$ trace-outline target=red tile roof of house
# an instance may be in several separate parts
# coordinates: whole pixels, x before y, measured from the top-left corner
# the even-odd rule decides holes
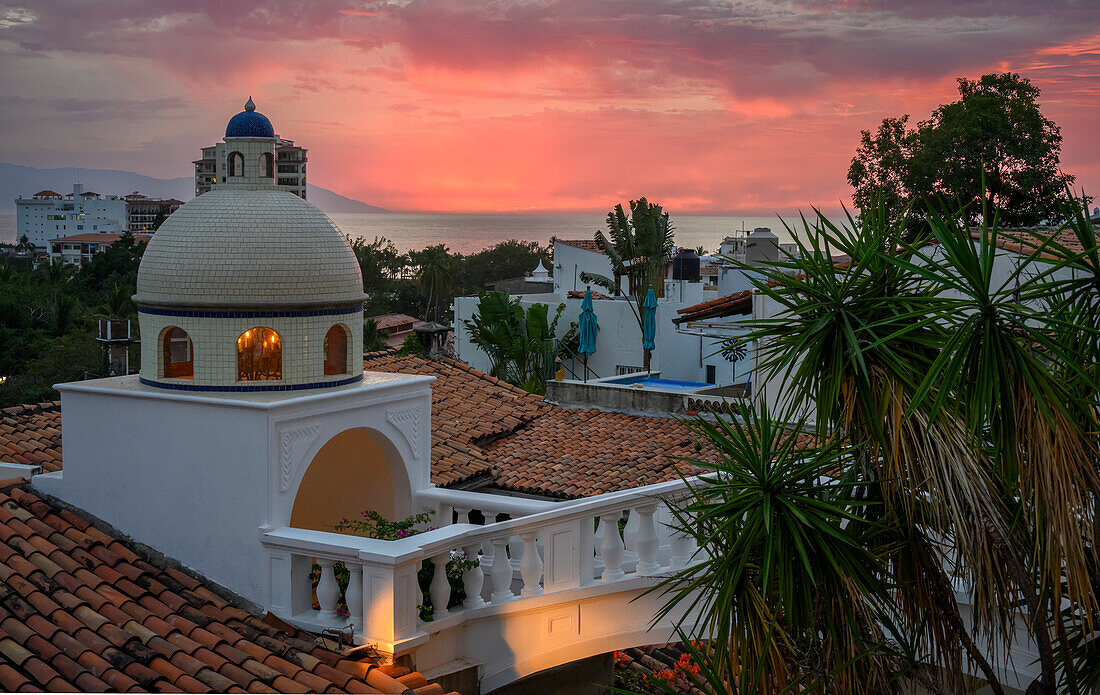
[[[997,246],[1003,249],[1026,255],[1032,254],[1044,243],[1053,236],[1054,243],[1063,247],[1071,253],[1080,253],[1084,251],[1084,247],[1074,231],[1070,229],[1059,229],[1052,227],[1033,227],[1031,228],[1005,228],[998,230]],[[1056,256],[1048,247],[1039,255],[1043,258],[1051,258]],[[981,232],[975,230],[971,235],[976,239],[980,238]],[[1100,233],[1094,229],[1094,233],[1100,244]]]
[[[593,290],[592,295],[593,300],[607,300],[614,299],[614,297]],[[585,292],[580,290],[572,290],[567,293],[568,298],[578,298],[583,299]]]
[[[124,234],[118,233],[86,233],[51,239],[51,242],[94,243],[103,243],[110,244],[122,238]],[[147,242],[151,239],[151,235],[143,234],[133,234],[135,242],[141,243]]]
[[[556,407],[529,393],[454,360],[432,360],[385,351],[366,355],[364,362],[366,370],[436,376],[432,389],[431,481],[444,487],[474,481],[498,488],[560,498],[576,498],[674,479],[676,472],[668,457],[693,457],[709,455],[695,451],[694,438],[682,424],[673,418],[612,413],[591,409],[578,410]],[[61,469],[60,410],[57,403],[6,409],[0,423],[0,453],[0,459],[40,465],[48,471]]]
[[[386,330],[405,324],[410,324],[417,325],[425,323],[425,321],[417,318],[402,314],[385,314],[371,317],[370,317],[377,325],[379,329]]]
[[[71,691],[156,692],[403,692],[426,685],[422,675],[349,658],[327,647],[333,645],[270,617],[262,619],[223,597],[221,588],[155,559],[83,515],[60,507],[23,488],[13,487],[0,483],[0,631],[0,690],[11,692]]]
[[[35,193],[32,197],[36,198],[45,197],[51,197],[58,198],[62,197],[60,193],[47,189]]]
[[[560,239],[555,239],[556,242],[561,244],[570,246],[584,250],[599,253],[603,253],[593,239],[566,240]]]
[[[55,401],[33,405],[4,408],[0,413],[0,462],[13,462],[28,465],[42,466],[46,473],[61,470],[61,413],[60,402]]]
[[[687,322],[702,320],[710,318],[720,318],[735,315],[751,314],[753,289],[748,289],[679,309],[677,318],[673,319],[673,323],[678,325]]]

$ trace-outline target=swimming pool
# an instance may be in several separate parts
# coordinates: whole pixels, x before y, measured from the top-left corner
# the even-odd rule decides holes
[[[604,383],[632,386],[637,385],[641,387],[668,390],[693,391],[703,388],[713,387],[715,385],[706,383],[665,379],[654,377],[632,377],[628,376],[621,379],[608,380]]]

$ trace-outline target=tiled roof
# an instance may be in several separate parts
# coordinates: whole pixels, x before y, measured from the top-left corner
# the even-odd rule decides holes
[[[607,300],[614,299],[614,297],[599,292],[593,291],[591,296],[595,300]],[[578,290],[572,290],[567,293],[567,296],[571,298],[583,298],[586,292]]]
[[[704,276],[716,276],[720,274],[720,267],[713,265],[707,266],[700,266],[700,274]]]
[[[57,242],[78,242],[113,243],[121,239],[123,235],[119,233],[87,233],[55,238],[50,241]],[[135,243],[148,242],[152,237],[146,234],[134,234]]]
[[[92,524],[89,518],[57,506],[22,488],[3,488],[0,500],[0,690],[12,692],[69,691],[96,692],[326,692],[387,693],[409,692],[441,694],[439,685],[428,685],[421,674],[346,658],[324,646],[320,640],[271,618],[261,619],[222,598],[205,582],[181,571],[144,559],[137,549]]]
[[[1027,255],[1031,254],[1040,246],[1053,236],[1054,242],[1060,245],[1072,253],[1083,253],[1084,248],[1080,240],[1072,229],[1064,229],[1060,231],[1053,227],[1033,227],[1031,228],[1005,228],[998,230],[997,246],[1006,250]],[[1050,258],[1054,255],[1049,250],[1045,250],[1040,257]],[[981,231],[976,231],[971,234],[975,238],[980,238]],[[1094,233],[1100,243],[1100,234],[1094,228]]]
[[[43,197],[61,197],[61,194],[51,190],[48,189],[37,192],[32,196],[36,198]]]
[[[698,457],[689,431],[675,419],[562,408],[546,403],[543,399],[454,360],[432,360],[386,351],[365,355],[364,364],[367,370],[436,376],[432,389],[432,424],[431,481],[443,487],[473,480],[498,488],[562,498],[575,498],[664,481],[677,476],[667,456]],[[35,406],[6,409],[0,423],[0,453],[0,460],[41,465],[48,471],[61,469],[60,411],[57,402]]]
[[[555,239],[556,242],[561,244],[570,246],[584,250],[598,253],[602,253],[594,239],[565,240],[561,239]]]
[[[454,484],[473,477],[490,474],[490,464],[482,447],[486,442],[512,432],[553,409],[538,397],[456,361],[450,360],[434,361],[412,356],[400,356],[393,352],[367,354],[364,367],[368,370],[437,376],[437,380],[432,386],[432,482],[438,485]]]
[[[572,498],[595,495],[674,479],[678,477],[677,464],[668,457],[709,458],[713,452],[708,446],[697,452],[694,446],[696,438],[676,419],[604,412],[594,409],[577,410],[555,408],[511,435],[488,445],[484,451],[493,464],[493,485],[504,489],[561,498]]]
[[[371,317],[379,329],[385,330],[405,324],[412,324],[417,325],[425,323],[423,320],[403,314],[384,314]]]
[[[12,462],[29,465],[41,466],[46,473],[61,470],[61,410],[59,400],[28,406],[15,406],[0,410],[0,462]]]
[[[712,318],[718,318],[752,313],[752,289],[745,290],[683,308],[676,311],[680,315],[672,321],[678,325],[682,323]]]

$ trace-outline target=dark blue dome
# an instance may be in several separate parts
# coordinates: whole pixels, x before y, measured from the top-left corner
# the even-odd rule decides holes
[[[275,138],[275,133],[272,125],[267,117],[260,113],[255,111],[255,105],[250,97],[243,111],[232,117],[227,126],[225,134],[225,138],[241,137]]]

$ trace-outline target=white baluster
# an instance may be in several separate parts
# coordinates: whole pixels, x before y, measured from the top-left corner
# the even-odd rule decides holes
[[[511,564],[513,571],[520,570],[520,562],[523,552],[523,542],[519,536],[510,536],[507,546]]]
[[[438,620],[448,615],[447,607],[449,602],[451,589],[446,572],[446,567],[450,559],[450,552],[445,552],[431,558],[434,565],[434,573],[429,588],[429,594],[432,600],[433,614],[433,620]]]
[[[320,558],[316,561],[320,567],[320,575],[316,590],[317,597],[320,608],[318,618],[325,620],[333,620],[337,618],[337,609],[339,597],[339,589],[334,572],[334,560]]]
[[[494,550],[494,560],[492,565],[491,576],[493,590],[490,599],[493,604],[497,604],[510,601],[515,597],[510,588],[513,574],[511,565],[507,556],[508,537],[501,537],[492,539]]]
[[[657,556],[659,544],[654,518],[657,508],[657,502],[653,501],[636,507],[634,511],[638,517],[637,549],[638,561],[636,572],[639,576],[652,576],[660,572],[660,565],[657,561]]]
[[[463,547],[468,560],[473,563],[472,567],[464,571],[462,577],[466,598],[463,603],[464,608],[473,608],[486,604],[481,595],[484,579],[484,574],[481,568],[478,552],[480,544],[476,543]]]
[[[593,538],[593,545],[594,549],[593,578],[601,576],[604,568],[602,556],[602,542],[605,526],[602,522],[595,526]],[[592,520],[595,525],[595,516]]]
[[[604,570],[601,578],[605,582],[621,579],[626,575],[621,566],[625,552],[623,541],[619,533],[618,522],[622,512],[605,515],[601,517],[601,527],[604,527],[601,545],[601,554],[604,564]]]
[[[437,519],[437,525],[441,527],[453,524],[452,519],[453,508],[449,505],[445,504],[440,504],[439,513]]]
[[[671,554],[669,566],[670,571],[676,572],[685,568],[693,551],[694,539],[691,535],[673,527],[670,531],[670,548]]]
[[[540,556],[537,543],[538,537],[538,531],[532,531],[521,534],[523,546],[523,553],[521,561],[521,573],[523,580],[523,588],[520,594],[525,597],[540,595],[544,590],[540,583],[543,571],[543,562]]]
[[[361,564],[348,564],[347,568],[349,572],[349,582],[345,594],[345,600],[347,604],[351,621],[360,631],[363,627],[363,569]]]
[[[456,517],[456,523],[460,524],[464,524],[469,523],[469,516],[470,510],[465,508],[455,506],[454,510]]]
[[[623,529],[623,538],[625,549],[623,561],[624,565],[636,564],[638,560],[638,555],[636,547],[638,536],[639,517],[632,509],[627,513],[627,521]]]

